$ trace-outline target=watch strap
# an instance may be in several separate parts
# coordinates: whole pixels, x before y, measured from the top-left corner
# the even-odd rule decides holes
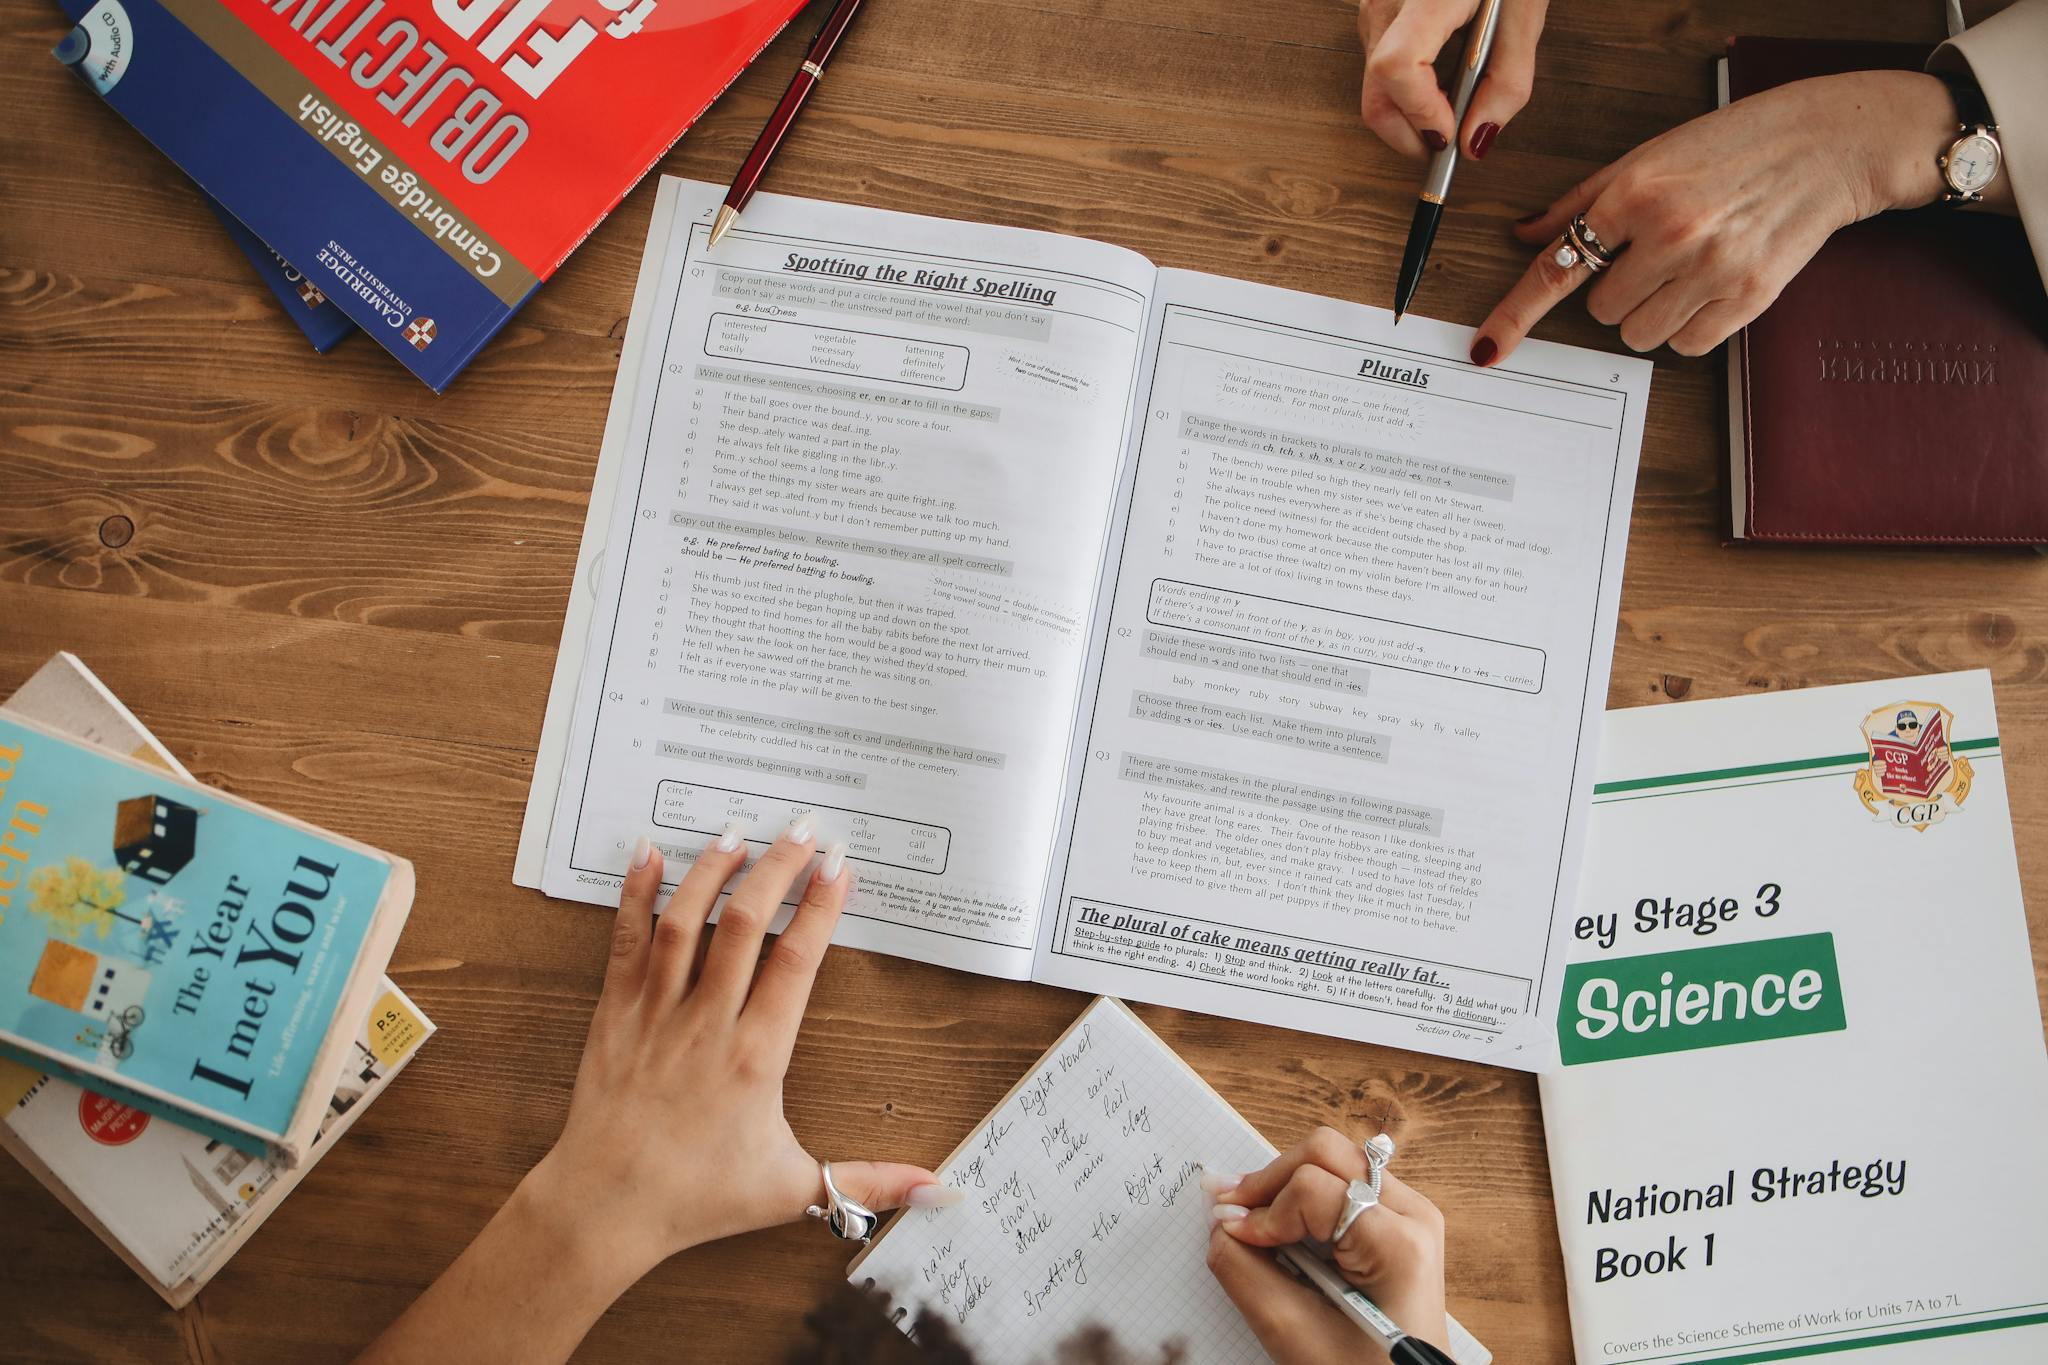
[[[1976,82],[1959,76],[1941,76],[1956,104],[1960,126],[1966,127],[1982,125],[1988,128],[1996,127],[1989,104]]]

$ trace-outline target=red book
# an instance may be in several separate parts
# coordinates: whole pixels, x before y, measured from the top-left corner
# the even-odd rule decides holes
[[[803,4],[803,0],[126,0],[94,6],[56,48],[56,56],[356,324],[437,391],[447,384]]]
[[[2018,220],[1938,205],[1910,213],[1889,213],[1836,232],[1765,313],[1729,343],[1730,511],[1734,539],[1772,542],[1920,545],[2020,545],[2048,543],[2048,301]],[[1742,37],[1729,45],[1726,98],[1736,99],[1797,79],[1854,70],[1921,68],[1930,50],[1912,45],[1820,42]]]
[[[1919,729],[1898,731],[1889,736],[1872,735],[1869,740],[1873,760],[1884,765],[1880,783],[1886,795],[1925,800],[1941,790],[1951,767],[1945,714],[1935,710]]]

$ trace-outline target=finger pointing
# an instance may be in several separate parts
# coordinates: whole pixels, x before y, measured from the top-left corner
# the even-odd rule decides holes
[[[1561,265],[1554,246],[1546,246],[1479,328],[1470,355],[1475,365],[1491,366],[1508,357],[1538,322],[1556,305],[1587,281],[1592,272],[1584,264]]]

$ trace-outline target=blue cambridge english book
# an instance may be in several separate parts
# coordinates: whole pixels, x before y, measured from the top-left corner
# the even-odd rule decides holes
[[[69,0],[77,21],[54,55],[363,330],[437,392],[444,388],[802,5],[803,0]]]
[[[339,1052],[352,1041],[337,1017],[353,1023],[366,1009],[411,903],[410,864],[0,711],[0,1052],[248,1150],[296,1165],[318,1126]]]
[[[272,250],[216,200],[202,193],[203,200],[223,225],[234,245],[246,256],[260,281],[270,290],[286,317],[304,333],[317,353],[325,354],[357,328],[313,281]],[[97,0],[59,0],[59,7],[75,24],[83,20],[95,7]]]

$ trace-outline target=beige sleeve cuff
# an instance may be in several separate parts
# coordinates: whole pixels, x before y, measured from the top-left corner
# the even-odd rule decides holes
[[[2008,7],[1976,24],[1937,49],[1927,64],[1930,72],[1966,72],[1979,84],[1996,120],[2014,198],[2043,281],[2048,283],[2048,0],[2017,0]]]

